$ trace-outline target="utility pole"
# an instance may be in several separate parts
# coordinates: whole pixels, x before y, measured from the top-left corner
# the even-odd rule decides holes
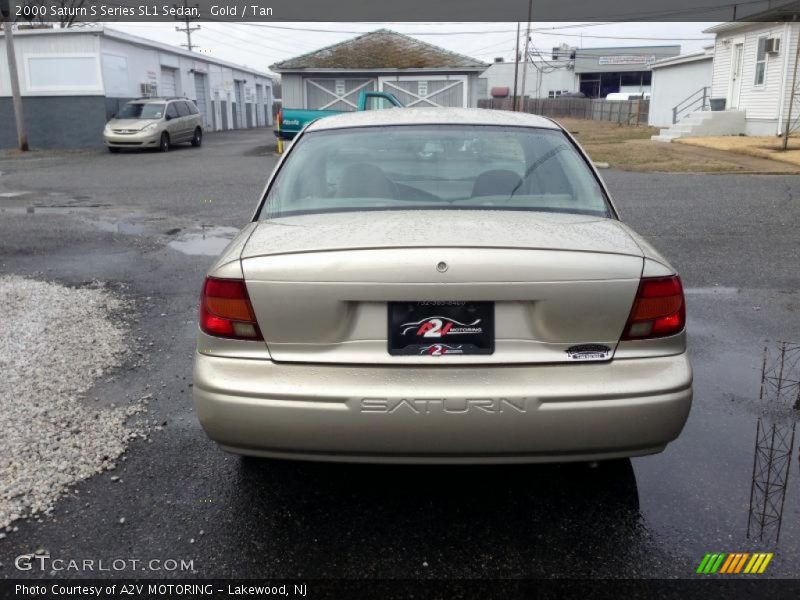
[[[4,25],[4,33],[9,74],[11,85],[13,107],[15,115],[19,151],[29,151],[27,136],[25,129],[23,106],[21,97],[12,29],[13,25],[11,17],[12,9],[12,4],[11,0],[0,0],[0,9]]]
[[[519,47],[520,43],[520,24],[518,21],[517,26],[517,35],[516,40],[515,61],[514,85],[513,100],[513,106],[512,110],[517,112],[518,108],[517,106],[518,98],[517,94],[519,89],[517,88],[519,67],[520,51]]]
[[[180,44],[187,48],[191,52],[193,48],[191,37],[191,32],[201,29],[200,25],[191,26],[191,22],[193,18],[188,16],[188,4],[187,0],[183,0],[183,5],[185,17],[182,19],[185,23],[185,27],[176,27],[176,31],[186,33],[187,39],[187,44]]]
[[[788,112],[785,122],[783,135],[782,148],[785,152],[788,148],[789,137],[792,127],[792,114],[793,106],[797,92],[797,85],[798,63],[800,59],[800,43],[798,43],[796,52],[793,72],[791,92],[789,101]],[[786,46],[789,47],[789,43],[787,42]]]
[[[529,0],[528,13],[528,20],[526,28],[526,39],[525,44],[522,80],[522,110],[525,111],[526,107],[526,87],[527,65],[529,54],[531,16],[532,10],[532,0]]]

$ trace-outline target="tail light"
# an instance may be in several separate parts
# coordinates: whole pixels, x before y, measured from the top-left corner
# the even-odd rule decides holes
[[[642,278],[622,338],[624,340],[633,340],[659,338],[676,334],[684,329],[686,320],[684,295],[682,285],[678,275],[666,277]]]
[[[200,305],[200,327],[202,331],[212,336],[236,339],[257,340],[263,340],[252,308],[244,281],[240,279],[222,279],[207,277],[202,290]]]
[[[282,113],[282,109],[280,109],[277,114],[276,121],[278,131],[280,131],[282,127],[282,120],[283,118]]]

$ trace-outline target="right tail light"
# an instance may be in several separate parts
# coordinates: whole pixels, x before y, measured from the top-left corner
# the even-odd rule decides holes
[[[684,329],[686,322],[685,303],[682,285],[679,275],[663,277],[642,278],[627,322],[622,336],[622,340],[634,340],[649,339],[670,336],[679,333]]]

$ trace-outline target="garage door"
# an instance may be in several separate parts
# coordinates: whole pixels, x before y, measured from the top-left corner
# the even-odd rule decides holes
[[[163,67],[161,69],[161,78],[159,95],[168,97],[173,96],[177,96],[176,75],[176,70],[171,68]]]
[[[262,126],[266,123],[263,122],[262,115],[261,107],[263,106],[263,86],[260,84],[256,84],[256,104],[254,108],[255,118],[257,126]]]
[[[234,128],[245,128],[245,113],[244,90],[244,82],[236,80],[235,83],[235,111]]]
[[[467,76],[431,76],[423,77],[405,76],[394,78],[380,78],[381,91],[392,93],[404,106],[429,107],[468,107],[467,90]]]
[[[196,104],[199,111],[202,116],[205,128],[210,126],[210,116],[208,99],[207,94],[207,78],[205,74],[195,73],[194,77],[196,96]]]
[[[305,79],[306,108],[316,110],[328,110],[353,111],[357,109],[359,96],[362,91],[374,91],[377,83],[375,79],[356,78],[346,79],[326,78],[322,79]]]

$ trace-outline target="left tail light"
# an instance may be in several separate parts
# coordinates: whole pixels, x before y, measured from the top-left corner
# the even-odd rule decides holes
[[[201,296],[199,321],[201,330],[210,335],[217,337],[263,341],[247,291],[244,280],[238,279],[223,279],[207,277],[204,283]]]

